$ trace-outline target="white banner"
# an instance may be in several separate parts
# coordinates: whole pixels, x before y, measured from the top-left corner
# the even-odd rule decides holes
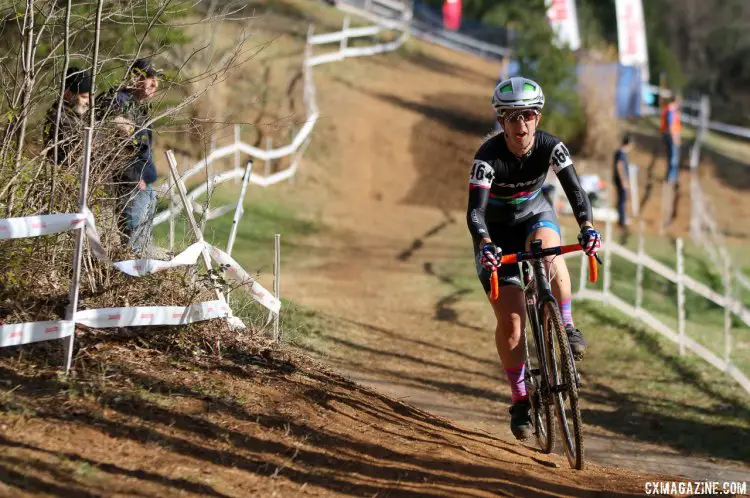
[[[14,346],[24,344],[36,342],[63,338],[72,335],[74,328],[74,323],[71,321],[44,321],[5,325],[0,326],[0,347]]]
[[[580,38],[575,0],[546,0],[548,22],[556,34],[556,43],[560,46],[566,45],[573,51],[580,49]]]
[[[227,271],[230,277],[237,282],[243,285],[250,293],[255,300],[273,312],[278,314],[281,306],[280,300],[256,282],[232,257],[223,251],[213,246],[208,245],[208,249],[213,259],[220,265],[228,265],[229,267]]]
[[[103,328],[162,325],[180,325],[217,318],[225,318],[230,316],[230,309],[226,302],[219,300],[197,303],[190,306],[155,306],[93,309],[77,311],[75,321],[92,328]]]
[[[616,8],[618,35],[619,60],[622,65],[629,66],[638,66],[642,68],[642,76],[644,81],[648,81],[648,53],[643,10],[641,0],[616,0]]]
[[[33,237],[58,233],[80,228],[86,221],[86,215],[79,213],[72,214],[62,214],[44,215],[24,217],[4,219],[0,219],[0,240]]]
[[[169,261],[150,259],[146,259],[130,260],[114,263],[115,267],[124,273],[131,276],[136,277],[144,276],[164,270],[180,266],[195,265],[199,257],[206,244],[205,242],[198,242],[193,244],[177,255]]]

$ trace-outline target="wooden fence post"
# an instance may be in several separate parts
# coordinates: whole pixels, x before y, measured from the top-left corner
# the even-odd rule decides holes
[[[677,277],[678,321],[679,351],[681,357],[685,355],[685,330],[686,326],[685,307],[684,269],[684,254],[683,256],[684,247],[682,238],[676,238],[676,255]]]
[[[642,220],[639,223],[639,235],[637,251],[636,282],[635,309],[637,315],[642,310],[643,296],[643,278],[644,270],[642,261],[645,251],[645,247],[644,224]]]

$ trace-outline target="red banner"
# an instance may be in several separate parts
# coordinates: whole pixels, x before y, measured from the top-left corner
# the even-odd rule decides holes
[[[444,28],[448,30],[457,31],[460,27],[461,24],[462,4],[461,0],[445,0],[443,6],[443,14]]]

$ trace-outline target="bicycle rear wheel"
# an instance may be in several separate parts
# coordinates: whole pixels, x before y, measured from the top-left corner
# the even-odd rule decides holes
[[[554,301],[546,301],[543,308],[543,327],[546,350],[548,375],[560,431],[560,437],[569,463],[574,469],[582,470],[584,466],[584,450],[582,430],[582,420],[578,404],[578,392],[572,355],[568,340],[558,308]]]

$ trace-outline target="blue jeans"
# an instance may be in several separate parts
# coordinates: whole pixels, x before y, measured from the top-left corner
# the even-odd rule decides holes
[[[620,182],[616,180],[615,184],[617,191],[617,200],[618,222],[619,226],[625,226],[626,222],[626,208],[627,192],[623,186]]]
[[[663,135],[667,153],[667,168],[666,181],[671,184],[675,183],[679,176],[680,145],[674,141],[673,137],[668,132]]]
[[[125,236],[127,240],[127,247],[137,253],[141,253],[148,248],[151,243],[153,226],[153,221],[156,205],[156,194],[150,183],[143,191],[137,189],[129,193],[119,217],[119,226],[120,230]]]

